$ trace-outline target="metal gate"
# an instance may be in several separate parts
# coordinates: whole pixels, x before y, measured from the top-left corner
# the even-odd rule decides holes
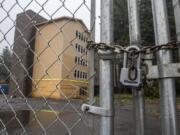
[[[156,45],[145,47],[141,45],[139,0],[128,0],[128,9],[130,46],[113,45],[113,41],[114,37],[113,32],[114,28],[113,19],[113,0],[103,0],[99,1],[93,0],[29,0],[25,1],[19,0],[0,0],[0,81],[1,85],[7,85],[7,88],[0,87],[0,134],[41,134],[82,135],[86,134],[93,135],[110,135],[122,133],[114,127],[119,126],[116,120],[118,111],[117,107],[113,100],[113,63],[127,65],[125,72],[121,70],[125,77],[125,81],[120,78],[123,83],[131,88],[133,95],[133,122],[134,132],[129,134],[146,135],[145,127],[146,123],[145,116],[144,90],[142,80],[147,79],[158,79],[160,91],[161,131],[161,135],[178,135],[176,104],[175,83],[174,78],[178,78],[180,75],[179,69],[180,63],[172,63],[172,57],[171,50],[175,48],[179,49],[180,15],[180,2],[177,0],[173,0],[174,13],[176,25],[177,41],[170,42],[170,36],[166,4],[166,0],[151,0]],[[94,86],[99,84],[99,98],[94,98]],[[157,65],[152,64],[152,56],[154,52],[157,53]],[[138,67],[138,59],[145,58],[143,67],[140,62]],[[129,66],[127,62],[130,56],[131,62]],[[100,34],[100,43],[96,43],[97,40]],[[146,74],[142,74],[145,66]],[[135,78],[130,75],[135,72]],[[99,19],[97,11],[101,13]],[[98,23],[100,20],[100,33]]]

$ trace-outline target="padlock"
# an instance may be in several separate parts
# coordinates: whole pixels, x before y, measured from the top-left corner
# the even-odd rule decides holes
[[[126,48],[126,52],[124,52],[123,67],[121,68],[120,81],[124,86],[135,87],[139,87],[142,81],[141,72],[140,61],[141,63],[141,55],[140,53],[134,54],[135,58],[131,59],[131,60],[135,59],[133,67],[128,67],[130,61],[128,57],[128,51],[129,53],[132,49],[135,53],[135,51],[139,51],[140,49],[136,46],[130,46]]]

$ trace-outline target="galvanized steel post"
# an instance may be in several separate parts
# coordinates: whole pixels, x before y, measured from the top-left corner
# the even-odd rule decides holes
[[[89,61],[89,65],[90,69],[89,74],[91,75],[88,75],[93,78],[90,79],[89,90],[89,103],[92,105],[94,101],[94,79],[95,81],[94,77],[92,77],[94,75],[95,71],[95,62],[94,64],[95,59],[94,55],[94,51],[93,49],[89,51],[89,59],[90,57]],[[91,23],[90,21],[91,29],[91,40],[95,41],[95,33],[96,17],[96,0],[91,0]]]
[[[176,32],[177,40],[180,41],[180,1],[178,0],[172,0],[173,2],[174,13],[176,28]],[[179,61],[180,63],[180,47],[178,47],[178,51]],[[179,130],[176,131],[178,132],[177,135],[180,131],[180,129],[178,127]]]
[[[177,128],[176,111],[176,107],[175,88],[175,82],[173,78],[160,78],[159,80],[160,92],[161,112],[161,119],[162,131],[162,135],[177,135]],[[167,13],[166,1],[164,0],[151,0],[152,2],[153,18],[154,22],[154,26],[156,43],[157,45],[161,44],[165,44],[169,42],[170,38],[169,31],[169,27]],[[171,50],[161,50],[157,53],[158,69],[160,76],[163,76],[165,73],[162,67],[164,63],[165,64],[168,64],[172,62]]]
[[[110,60],[105,60],[101,59],[100,62],[100,106],[105,109],[112,110],[113,112],[113,90],[112,65]],[[113,0],[101,0],[101,42],[103,42],[109,44],[113,42]],[[101,119],[100,135],[113,135],[113,127],[114,123],[113,120],[113,116],[102,116]]]
[[[89,104],[92,105],[93,105],[94,101],[95,103],[94,92],[94,84],[95,76],[94,78],[95,70],[95,61],[94,50],[92,49],[93,50],[89,50],[89,68],[90,66],[89,73],[89,77],[91,77],[90,81],[89,82]],[[96,17],[96,0],[91,0],[91,18],[90,23],[91,37],[90,37],[92,41],[95,41],[95,33]],[[94,132],[94,116],[92,115],[90,120],[89,121],[90,126],[92,130],[91,131],[92,135]]]
[[[172,0],[173,2],[174,14],[175,18],[176,30],[177,40],[180,41],[180,1],[178,0]],[[180,46],[178,49],[179,59],[180,62]]]
[[[140,46],[141,42],[140,25],[140,21],[138,5],[138,0],[128,0],[128,6],[129,24],[129,29],[130,41],[130,45]],[[133,94],[133,104],[134,122],[135,134],[138,135],[144,135],[144,101],[144,91],[141,87],[141,89],[137,89],[133,88],[132,90]]]

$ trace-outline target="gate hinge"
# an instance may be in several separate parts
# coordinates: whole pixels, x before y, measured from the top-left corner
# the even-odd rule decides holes
[[[90,113],[103,116],[109,117],[113,116],[113,110],[110,110],[99,107],[86,104],[83,104],[81,108],[82,111],[88,113]]]

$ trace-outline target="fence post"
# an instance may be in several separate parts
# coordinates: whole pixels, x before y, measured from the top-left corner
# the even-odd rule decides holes
[[[172,0],[173,2],[174,14],[175,18],[176,30],[177,40],[180,41],[180,1],[178,0]],[[180,46],[178,49],[179,60],[180,62]]]
[[[90,50],[89,51],[89,59],[90,57],[89,62],[89,76],[91,79],[89,81],[89,104],[91,105],[95,102],[94,93],[94,84],[95,80],[94,82],[95,78],[94,76],[95,70],[95,57],[94,50],[92,49]],[[91,0],[91,11],[90,22],[91,38],[92,41],[95,41],[95,35],[96,31],[95,33],[96,19],[96,2],[95,0]],[[92,115],[89,121],[90,126],[92,130],[91,129],[91,134],[95,133],[94,132],[94,116]]]
[[[89,58],[90,56],[89,63],[90,70],[89,73],[91,75],[88,75],[93,78],[90,79],[89,90],[89,103],[92,104],[94,103],[94,77],[92,77],[94,75],[95,71],[95,67],[94,64],[95,66],[94,60],[95,62],[94,52],[93,48],[92,50],[89,50]],[[96,22],[95,24],[96,20],[96,2],[95,0],[91,0],[91,19],[90,23],[91,27],[91,40],[95,41],[95,28]]]
[[[178,0],[172,0],[173,2],[174,13],[176,28],[176,32],[177,40],[180,41],[180,1]],[[180,63],[180,47],[178,47],[178,51],[179,61]],[[178,131],[177,129],[177,135],[180,131],[180,130]]]
[[[100,99],[100,106],[103,108],[108,109],[113,111],[113,88],[112,69],[112,65],[110,60],[106,60],[100,59]],[[113,39],[113,0],[101,0],[101,42],[107,43],[108,44],[112,43]],[[113,135],[113,116],[108,117],[106,116],[102,116],[101,119],[100,135]]]
[[[163,78],[159,79],[160,92],[161,112],[161,121],[162,131],[162,135],[177,135],[177,129],[176,112],[176,108],[175,89],[175,82],[173,78]],[[157,45],[164,44],[168,43],[170,39],[169,30],[168,20],[167,13],[166,1],[164,0],[151,0],[152,4],[153,16],[154,23],[155,37],[156,43]],[[167,64],[172,62],[171,50],[161,50],[157,53],[158,67],[159,73],[160,75],[164,75],[165,74],[162,67],[164,65],[162,64]]]
[[[140,25],[140,21],[138,5],[138,0],[128,0],[128,7],[129,25],[129,29],[130,41],[130,45],[135,45],[140,47],[141,42]],[[144,92],[143,88],[138,89],[132,88],[133,96],[133,106],[134,122],[135,134],[138,135],[144,135],[144,101]]]

